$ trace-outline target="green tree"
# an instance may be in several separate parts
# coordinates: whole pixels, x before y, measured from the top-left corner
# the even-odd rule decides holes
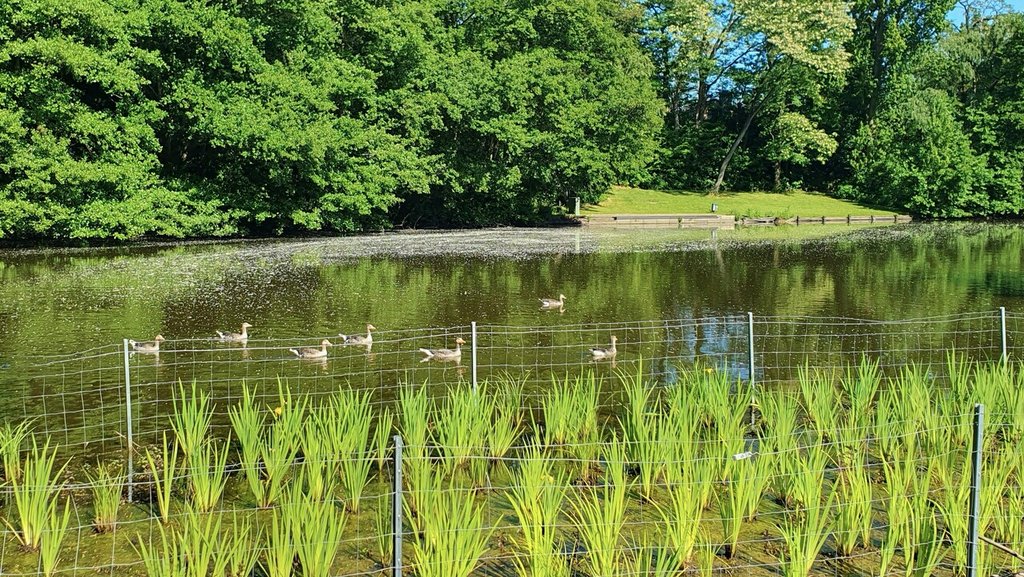
[[[130,2],[110,2],[29,0],[22,2],[0,2],[0,237],[71,239],[109,238],[126,239],[146,234],[177,236],[231,232],[216,200],[200,198],[189,190],[168,188],[160,179],[159,143],[153,127],[163,114],[147,94],[152,87],[149,79],[162,72],[158,53],[138,47],[137,39],[145,32],[145,10]]]
[[[637,20],[621,3],[608,0],[553,0],[542,2],[481,0],[456,5],[448,2],[424,3],[429,13],[414,13],[430,32],[430,48],[416,73],[417,92],[404,94],[424,116],[401,119],[413,139],[424,144],[424,155],[432,160],[434,182],[429,195],[412,196],[402,207],[400,219],[418,222],[487,224],[532,221],[574,195],[593,203],[614,183],[640,177],[655,149],[661,109],[650,81],[650,64],[638,43],[635,28]]]
[[[863,125],[853,141],[851,159],[855,191],[860,198],[886,206],[904,208],[915,214],[936,217],[962,217],[986,212],[987,202],[983,185],[989,177],[984,158],[973,152],[968,134],[955,116],[956,103],[947,93],[934,89],[923,89],[898,100],[899,104],[885,107],[874,120]]]

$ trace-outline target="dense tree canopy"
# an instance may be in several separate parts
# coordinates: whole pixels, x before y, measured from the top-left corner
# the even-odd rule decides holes
[[[1020,215],[1024,204],[1024,17],[984,2],[941,0],[358,0],[215,1],[179,0],[0,0],[0,237],[57,241],[353,231],[401,225],[478,225],[536,222],[577,197],[592,203],[616,183],[709,190],[813,188],[929,216]]]
[[[534,219],[571,195],[594,201],[614,182],[643,176],[656,147],[661,117],[648,59],[636,38],[643,12],[614,0],[480,1],[476,2],[357,0],[329,3],[301,0],[275,2],[172,0],[0,0],[0,237],[66,239],[349,231],[407,220],[434,224],[515,222]]]

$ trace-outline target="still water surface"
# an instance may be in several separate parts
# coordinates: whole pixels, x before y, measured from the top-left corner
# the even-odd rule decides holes
[[[806,230],[793,228],[734,231],[618,230],[505,230],[382,235],[301,241],[266,241],[61,251],[0,251],[0,360],[16,363],[22,356],[70,353],[131,338],[148,339],[159,333],[170,339],[203,338],[250,321],[254,339],[278,339],[355,332],[369,321],[382,330],[466,325],[472,322],[500,325],[562,325],[740,314],[834,316],[877,319],[909,318],[1006,307],[1017,310],[1024,302],[1024,228],[1017,225],[915,224],[868,229],[841,227],[805,228],[821,238],[804,238]],[[540,312],[536,298],[568,296],[563,314]]]
[[[481,326],[481,354],[492,375],[504,371],[548,379],[565,367],[586,367],[611,375],[611,365],[590,363],[587,348],[607,343],[612,332],[619,336],[620,364],[651,358],[661,375],[705,355],[717,355],[745,378],[747,310],[757,317],[841,317],[887,320],[990,311],[1006,306],[1013,321],[1024,308],[1024,227],[1013,224],[915,224],[881,227],[788,227],[731,231],[528,229],[389,234],[327,239],[155,245],[113,249],[0,251],[0,378],[9,394],[0,399],[0,410],[9,415],[21,413],[59,415],[59,424],[48,421],[47,430],[66,433],[65,443],[83,442],[93,432],[113,438],[110,427],[124,429],[122,339],[150,340],[159,333],[168,339],[163,354],[133,356],[130,361],[138,418],[165,412],[176,381],[198,380],[222,399],[237,398],[239,382],[274,382],[279,376],[298,386],[329,389],[341,380],[391,388],[398,382],[469,380],[466,358],[459,364],[421,363],[420,347],[453,347],[456,336],[467,337],[471,321]],[[287,349],[362,330],[368,322],[378,327],[374,349],[332,347],[328,362],[295,361]],[[948,346],[991,351],[995,336],[989,332],[970,337],[976,325],[996,329],[987,319],[965,328],[961,325],[919,344],[921,349]],[[789,340],[760,345],[766,359],[777,348],[813,352],[829,345],[820,336],[808,345],[794,329]],[[217,330],[236,330],[243,321],[254,325],[246,348],[211,341]],[[541,311],[537,298],[567,295],[564,311]],[[884,349],[886,341],[875,337],[863,350]]]

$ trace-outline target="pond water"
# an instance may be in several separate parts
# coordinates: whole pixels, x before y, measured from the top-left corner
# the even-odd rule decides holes
[[[538,385],[581,368],[612,375],[614,363],[593,362],[587,350],[618,336],[618,369],[645,361],[645,370],[671,381],[672,372],[700,360],[748,379],[748,312],[754,313],[756,379],[762,381],[784,380],[806,356],[836,365],[866,353],[888,366],[911,360],[909,352],[922,352],[927,362],[951,346],[985,359],[999,356],[999,307],[1007,308],[1010,353],[1024,349],[1024,290],[1024,226],[959,223],[859,227],[854,226],[776,227],[730,231],[678,230],[511,229],[386,234],[326,239],[151,245],[117,249],[0,251],[0,379],[9,393],[0,402],[5,415],[45,415],[45,430],[63,435],[63,443],[118,442],[126,428],[123,339],[150,340],[158,333],[166,338],[160,355],[136,354],[127,359],[138,431],[165,428],[145,420],[165,414],[176,383],[197,380],[224,401],[238,398],[242,380],[273,396],[279,378],[302,390],[328,390],[342,382],[392,393],[401,383],[448,382],[473,379],[469,347],[459,363],[422,362],[421,347],[454,347],[456,337],[470,342],[475,321],[481,378],[528,375]],[[376,327],[374,347],[332,347],[325,361],[299,361],[287,350],[362,331],[368,322]],[[244,346],[215,341],[216,331],[236,331],[243,321],[254,325]],[[566,295],[564,310],[541,310],[537,298]],[[913,324],[868,325],[839,318],[885,321],[934,318]]]

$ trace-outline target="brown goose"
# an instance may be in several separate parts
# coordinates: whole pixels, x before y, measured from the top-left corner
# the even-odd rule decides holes
[[[541,308],[546,309],[559,309],[564,307],[564,299],[566,298],[564,294],[559,294],[559,298],[555,299],[543,298],[539,299],[541,303]]]
[[[454,350],[441,348],[442,349],[436,349],[420,348],[419,350],[426,355],[426,359],[447,360],[453,360],[461,358],[461,345],[466,343],[461,337],[456,339],[456,347]]]
[[[611,336],[611,343],[609,347],[597,347],[589,349],[592,356],[595,360],[614,358],[617,352],[616,346],[617,338],[616,336]]]
[[[218,336],[221,341],[234,341],[232,342],[246,341],[248,337],[247,329],[254,326],[246,322],[241,325],[241,332],[237,333],[216,331]]]
[[[319,348],[312,347],[297,349],[290,349],[288,350],[301,359],[319,359],[327,357],[327,347],[332,345],[327,339],[321,340],[321,347]]]
[[[152,342],[138,342],[130,339],[128,342],[135,352],[144,353],[160,353],[160,343],[166,339],[163,336],[158,334]]]
[[[365,336],[359,335],[351,335],[341,334],[337,335],[344,341],[340,344],[347,345],[356,345],[367,346],[373,343],[372,331],[376,330],[376,327],[371,324],[367,324],[366,327],[367,333]]]

